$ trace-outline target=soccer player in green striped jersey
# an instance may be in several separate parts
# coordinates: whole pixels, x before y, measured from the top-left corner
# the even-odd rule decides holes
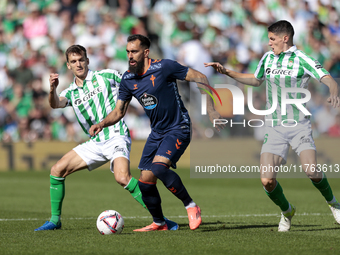
[[[312,134],[311,126],[309,115],[305,116],[295,104],[287,105],[286,109],[281,109],[279,103],[274,112],[266,116],[266,133],[261,152],[261,180],[265,191],[268,196],[281,210],[281,219],[279,224],[278,231],[283,232],[289,231],[291,226],[291,220],[295,213],[296,209],[293,205],[288,202],[279,183],[276,179],[276,172],[272,171],[274,168],[286,163],[288,151],[290,146],[299,155],[303,169],[314,185],[321,193],[327,202],[337,223],[340,224],[340,205],[334,195],[325,175],[320,169],[316,169],[316,150]],[[321,82],[329,87],[330,95],[327,100],[334,108],[340,106],[340,100],[338,94],[338,87],[335,81],[330,75],[320,64],[320,63],[296,48],[293,42],[294,30],[291,24],[287,21],[281,20],[268,27],[268,35],[271,51],[265,53],[259,63],[255,74],[250,74],[240,73],[227,69],[217,62],[205,63],[206,67],[211,66],[221,73],[227,75],[241,83],[257,87],[265,81],[266,87],[266,108],[270,109],[274,101],[273,97],[276,95],[279,102],[288,99],[302,99],[301,93],[287,93],[287,98],[283,93],[284,89],[291,88],[296,89],[307,88],[309,78],[311,77]],[[291,123],[290,127],[281,123]],[[286,114],[282,114],[282,110],[286,110]]]
[[[121,75],[118,71],[107,69],[99,71],[92,71],[88,69],[89,62],[85,48],[79,45],[73,45],[67,49],[66,53],[67,67],[71,70],[75,77],[73,82],[57,96],[56,88],[59,84],[58,74],[52,73],[49,80],[50,84],[49,103],[52,108],[63,108],[68,106],[72,107],[79,123],[84,132],[91,138],[87,141],[77,146],[67,153],[51,168],[50,181],[51,219],[34,231],[61,229],[61,223],[60,218],[65,191],[65,180],[66,176],[83,169],[93,170],[110,161],[110,167],[117,182],[131,193],[132,197],[146,208],[141,195],[137,180],[131,176],[129,165],[129,158],[130,154],[131,140],[128,128],[123,119],[112,126],[105,128],[95,136],[91,137],[89,134],[89,130],[92,125],[101,121],[115,108],[121,79]],[[165,219],[170,226],[169,230],[174,230],[178,229],[178,224],[167,219]]]

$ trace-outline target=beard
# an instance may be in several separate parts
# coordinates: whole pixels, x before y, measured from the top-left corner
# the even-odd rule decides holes
[[[131,66],[129,62],[129,70],[130,72],[135,74],[139,74],[143,73],[144,69],[144,62],[142,59],[141,61],[137,62],[139,61],[136,61],[136,65],[135,66]]]

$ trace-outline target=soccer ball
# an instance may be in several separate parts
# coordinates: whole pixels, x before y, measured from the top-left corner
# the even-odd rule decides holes
[[[96,225],[99,232],[103,235],[117,234],[121,233],[124,227],[124,222],[123,218],[120,213],[114,210],[106,210],[100,214],[97,219]]]

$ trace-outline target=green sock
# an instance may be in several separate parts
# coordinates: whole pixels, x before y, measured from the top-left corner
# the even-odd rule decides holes
[[[59,177],[57,177],[50,175],[50,192],[51,208],[51,212],[52,216],[50,220],[53,223],[57,225],[59,223],[60,219],[61,212],[63,199],[64,199],[65,191],[65,186],[64,181],[65,183],[65,178]]]
[[[146,209],[147,209],[145,204],[144,203],[142,199],[142,194],[139,187],[138,182],[136,179],[132,177],[130,181],[126,187],[123,187],[130,192],[134,199],[138,202]]]
[[[274,203],[280,207],[281,211],[287,211],[289,207],[289,203],[285,197],[285,196],[283,193],[283,191],[281,186],[278,181],[277,184],[273,191],[269,192],[266,189],[265,191],[268,196]]]
[[[331,201],[333,199],[333,195],[332,190],[329,184],[325,174],[323,172],[323,177],[321,181],[317,183],[316,183],[312,181],[313,185],[319,190],[326,200],[327,201]]]

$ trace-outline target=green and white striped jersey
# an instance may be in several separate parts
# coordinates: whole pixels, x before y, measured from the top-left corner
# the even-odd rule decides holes
[[[83,87],[78,87],[74,81],[69,87],[61,92],[59,96],[68,98],[68,102],[67,106],[72,106],[76,115],[78,121],[84,132],[90,137],[89,130],[92,125],[100,122],[115,108],[121,79],[121,75],[118,71],[107,69],[99,71],[93,71],[89,70],[86,78],[83,83]],[[97,142],[105,141],[115,136],[130,136],[128,128],[123,119],[122,118],[119,122],[112,126],[106,127],[92,139]]]
[[[270,109],[273,103],[273,87],[275,86],[277,90],[278,103],[276,109],[272,114],[266,115],[266,120],[274,120],[272,126],[280,125],[281,121],[294,122],[288,120],[294,120],[298,122],[304,119],[305,115],[293,104],[287,104],[286,115],[281,115],[281,92],[282,88],[302,88],[307,89],[308,85],[308,80],[312,77],[317,80],[320,81],[322,77],[329,74],[320,64],[319,62],[296,48],[296,46],[292,46],[292,47],[278,55],[275,55],[272,50],[268,52],[263,56],[258,65],[254,75],[259,80],[265,81],[266,85],[266,109]],[[293,99],[299,99],[303,98],[304,93],[287,93],[286,98]]]

